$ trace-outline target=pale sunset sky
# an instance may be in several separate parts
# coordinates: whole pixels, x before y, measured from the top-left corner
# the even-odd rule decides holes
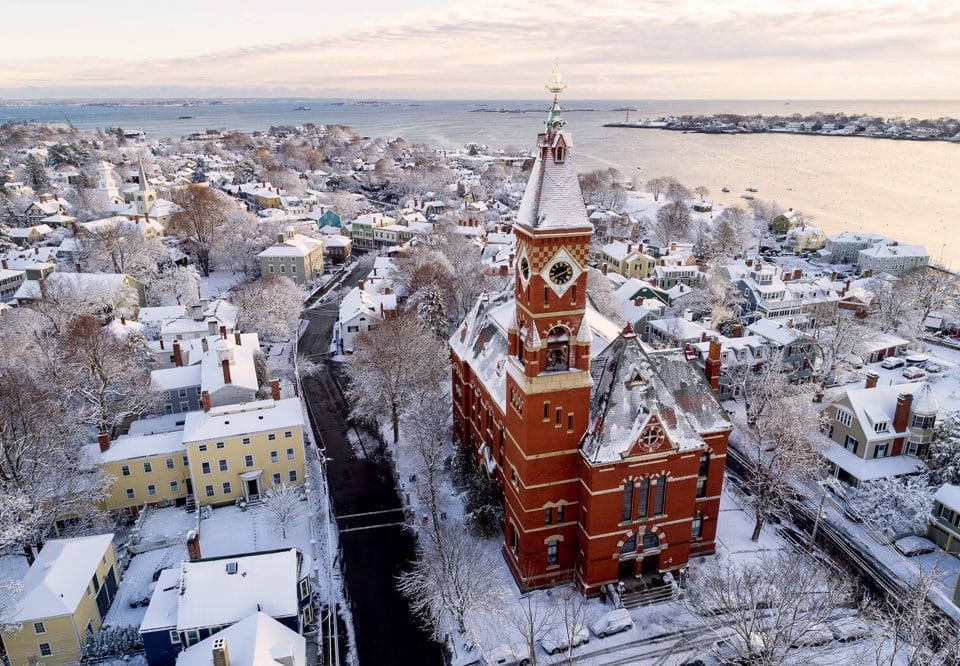
[[[362,0],[351,2],[320,0],[164,0],[157,2],[118,0],[20,0],[4,3],[0,43],[0,97],[379,97],[429,99],[528,99],[537,97],[558,56],[573,99],[960,99],[960,1],[822,0],[632,0],[544,0],[536,3],[519,0]]]

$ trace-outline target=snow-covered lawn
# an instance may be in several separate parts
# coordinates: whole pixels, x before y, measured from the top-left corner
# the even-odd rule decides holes
[[[130,608],[129,601],[149,598],[155,586],[153,577],[157,571],[176,566],[182,561],[188,559],[185,541],[175,546],[146,552],[133,557],[127,569],[122,575],[121,582],[115,598],[105,619],[105,623],[112,626],[134,626],[139,627],[146,612],[146,606]]]
[[[187,512],[181,507],[168,507],[151,510],[142,522],[140,533],[143,541],[151,541],[177,537],[182,537],[184,543],[187,533],[191,530],[196,528],[197,514]]]
[[[24,555],[17,553],[9,553],[4,555],[0,555],[0,581],[13,580],[21,580],[28,570],[29,566]]]
[[[288,528],[286,539],[282,536],[268,510],[263,505],[252,507],[245,511],[233,506],[213,510],[209,518],[202,518],[200,537],[202,557],[215,557],[252,552],[265,551],[283,548],[297,547],[309,558],[313,558],[310,529],[308,519],[308,502],[301,502],[303,510]]]
[[[214,299],[237,284],[247,279],[242,273],[236,273],[232,271],[211,271],[210,275],[206,277],[201,277],[201,298],[208,299]]]

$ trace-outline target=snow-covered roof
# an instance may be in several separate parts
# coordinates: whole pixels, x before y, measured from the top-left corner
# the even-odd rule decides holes
[[[162,323],[166,321],[182,318],[187,315],[187,310],[185,306],[181,305],[165,306],[144,307],[139,309],[138,314],[138,321],[145,324],[156,323]]]
[[[893,424],[897,401],[899,396],[906,393],[912,395],[911,412],[924,415],[936,415],[939,409],[939,405],[928,382],[896,384],[869,388],[848,389],[844,394],[868,441],[887,440],[904,433],[893,432]],[[878,433],[873,426],[882,422],[890,423],[889,429]],[[831,404],[835,405],[842,400],[842,396]]]
[[[65,286],[92,297],[104,297],[108,298],[124,286],[127,276],[123,274],[99,273],[76,273],[54,272],[46,277],[47,284],[53,287]],[[37,300],[41,298],[40,287],[37,280],[26,280],[14,296],[18,299],[31,300]],[[31,267],[40,267],[42,264],[35,264]]]
[[[301,234],[288,234],[282,243],[277,243],[267,248],[257,255],[259,257],[305,257],[323,245],[323,241]]]
[[[212,408],[209,412],[190,412],[185,415],[183,442],[189,443],[293,427],[303,427],[303,415],[299,400],[294,397],[277,401],[271,400],[263,400]]]
[[[176,627],[179,596],[179,589],[180,573],[179,569],[164,569],[160,574],[139,630],[141,634],[159,629],[171,629]]]
[[[100,463],[109,463],[136,458],[168,454],[181,453],[185,451],[182,431],[171,431],[173,432],[145,435],[128,435],[119,437],[112,442],[108,450],[100,453]]]
[[[767,339],[782,347],[788,346],[804,335],[801,332],[794,328],[773,320],[762,318],[747,327],[749,332]]]
[[[181,563],[180,588],[176,627],[180,630],[233,624],[254,613],[261,611],[275,618],[292,617],[298,614],[299,553],[295,547],[287,550],[217,558]],[[234,573],[228,573],[228,563],[237,565]]]
[[[156,390],[169,390],[197,386],[201,386],[201,367],[199,364],[159,369],[151,371],[151,386]]]
[[[99,535],[47,541],[22,581],[24,592],[9,618],[12,622],[22,622],[71,614],[75,612],[113,539],[113,533]]]
[[[566,131],[553,133],[541,134],[538,140],[541,145],[552,144],[537,156],[517,213],[517,223],[532,228],[550,229],[573,228],[593,229],[588,219],[572,153],[572,140]],[[567,155],[563,162],[557,163],[554,159],[554,147],[561,139],[567,146]]]
[[[896,241],[887,241],[878,243],[868,248],[859,251],[859,255],[867,257],[880,258],[905,257],[913,257],[917,256],[924,257],[928,256],[924,246],[920,245],[909,245],[900,243]]]
[[[618,338],[592,365],[594,384],[591,411],[591,426],[584,437],[582,448],[585,458],[594,464],[619,461],[628,454],[652,417],[657,419],[671,445],[680,450],[704,447],[703,435],[728,430],[731,426],[699,367],[687,360],[680,350],[649,352],[635,336]]]
[[[955,511],[960,511],[960,485],[945,484],[938,489],[934,495],[934,500],[947,507]]]
[[[926,465],[916,457],[902,455],[868,459],[861,458],[832,440],[822,452],[825,458],[839,467],[859,481],[866,481],[899,476],[921,472],[927,469]]]
[[[716,333],[697,322],[688,321],[681,317],[672,316],[666,318],[648,321],[648,326],[659,331],[668,337],[678,341],[699,340],[705,335],[710,336]]]
[[[294,631],[262,612],[257,612],[186,649],[177,656],[176,666],[210,666],[214,642],[219,640],[225,643],[231,666],[265,666],[283,664],[291,666],[303,666],[306,662],[306,639]]]

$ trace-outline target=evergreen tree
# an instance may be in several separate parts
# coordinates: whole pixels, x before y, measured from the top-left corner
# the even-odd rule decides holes
[[[10,237],[9,232],[10,227],[19,225],[20,219],[10,199],[4,191],[0,188],[0,251],[4,251],[15,248],[15,245]]]
[[[242,162],[235,167],[233,180],[234,184],[243,184],[260,181],[260,177],[254,166],[246,162]]]
[[[27,159],[25,165],[28,177],[35,191],[40,193],[49,189],[50,184],[46,169],[42,161],[34,154],[30,154]]]
[[[439,340],[445,342],[449,336],[449,322],[441,293],[438,287],[430,286],[422,292],[418,308],[418,318],[421,325],[432,333]]]
[[[946,483],[953,484],[960,484],[960,416],[952,413],[937,424],[935,436],[931,445],[929,461],[930,477],[934,484],[938,486]]]

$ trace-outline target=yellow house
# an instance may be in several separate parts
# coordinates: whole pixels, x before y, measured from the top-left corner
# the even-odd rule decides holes
[[[614,241],[602,247],[600,253],[601,263],[606,265],[608,271],[616,273],[626,278],[645,279],[653,273],[657,261],[652,257],[644,254],[642,244],[625,243],[620,241]]]
[[[166,433],[122,436],[111,442],[108,433],[101,433],[99,437],[99,457],[101,468],[113,477],[105,507],[112,510],[157,503],[170,502],[185,497],[190,491],[189,466],[183,442],[183,431],[177,430]]]
[[[8,619],[20,627],[15,631],[5,630],[0,632],[11,666],[66,666],[77,662],[86,637],[99,631],[119,584],[119,570],[116,564],[112,533],[93,536],[48,541],[23,579],[23,595]]]
[[[260,499],[265,491],[271,487],[283,483],[291,487],[303,484],[305,473],[304,419],[299,399],[293,398],[280,400],[264,400],[212,408],[207,411],[186,413],[183,440],[197,502],[202,505],[228,504],[240,499],[251,502]]]

